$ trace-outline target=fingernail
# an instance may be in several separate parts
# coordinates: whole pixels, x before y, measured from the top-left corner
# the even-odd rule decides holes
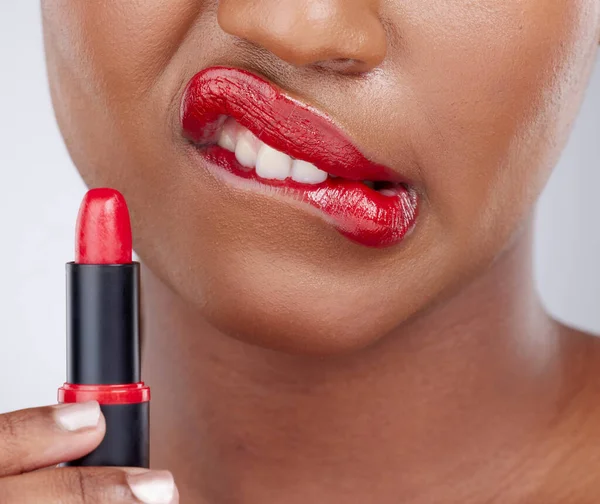
[[[169,471],[149,471],[141,474],[130,474],[127,476],[128,482],[132,492],[137,499],[143,503],[148,504],[171,504],[174,498],[175,492],[175,485],[173,477]]]
[[[85,429],[93,428],[97,427],[99,422],[101,411],[98,403],[94,401],[93,402],[66,404],[55,406],[54,416],[56,422],[62,429],[73,432]]]

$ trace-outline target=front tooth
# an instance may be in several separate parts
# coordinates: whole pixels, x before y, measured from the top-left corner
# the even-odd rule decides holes
[[[238,162],[243,166],[247,168],[253,168],[256,164],[259,150],[262,143],[248,130],[246,130],[239,135],[235,149],[235,155]]]
[[[221,147],[231,152],[235,152],[237,143],[238,131],[237,123],[233,119],[229,118],[225,123],[222,128],[221,132],[219,136],[217,144]]]
[[[314,164],[300,160],[294,160],[292,167],[291,176],[293,180],[301,183],[312,184],[318,184],[325,181],[328,176],[327,172],[318,169]]]
[[[267,179],[273,179],[284,180],[290,176],[292,162],[289,156],[274,149],[264,143],[259,152],[256,162],[256,172],[258,176]]]

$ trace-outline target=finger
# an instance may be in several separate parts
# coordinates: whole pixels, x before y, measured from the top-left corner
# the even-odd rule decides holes
[[[19,474],[79,458],[89,453],[99,445],[105,433],[105,422],[97,402],[75,404],[65,404],[47,407],[23,410],[0,415],[0,477]]]
[[[72,467],[32,473],[0,479],[0,503],[5,504],[83,504],[128,504],[132,503],[155,504],[177,504],[179,499],[172,475],[166,471],[151,471],[139,469],[105,468],[84,468]]]

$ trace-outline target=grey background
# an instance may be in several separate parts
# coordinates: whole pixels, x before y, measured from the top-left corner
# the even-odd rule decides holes
[[[46,83],[39,18],[39,4],[32,0],[5,0],[0,3],[0,234],[7,237],[0,245],[0,411],[55,402],[57,388],[64,379],[64,263],[73,257],[74,219],[84,188],[69,159],[55,124]],[[600,173],[598,169],[600,154],[600,60],[587,99],[568,147],[539,205],[536,245],[536,272],[540,291],[545,304],[556,317],[586,330],[600,333],[600,234],[596,216],[600,214]]]

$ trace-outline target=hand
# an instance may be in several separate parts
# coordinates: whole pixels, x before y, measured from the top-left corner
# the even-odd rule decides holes
[[[56,468],[57,464],[79,458],[91,452],[100,444],[105,432],[105,421],[97,402],[69,404],[25,410],[0,415],[0,504],[127,504],[132,503],[163,504],[175,504],[179,502],[178,493],[170,473],[165,471],[150,471],[142,469],[114,468],[80,468],[76,467]]]

